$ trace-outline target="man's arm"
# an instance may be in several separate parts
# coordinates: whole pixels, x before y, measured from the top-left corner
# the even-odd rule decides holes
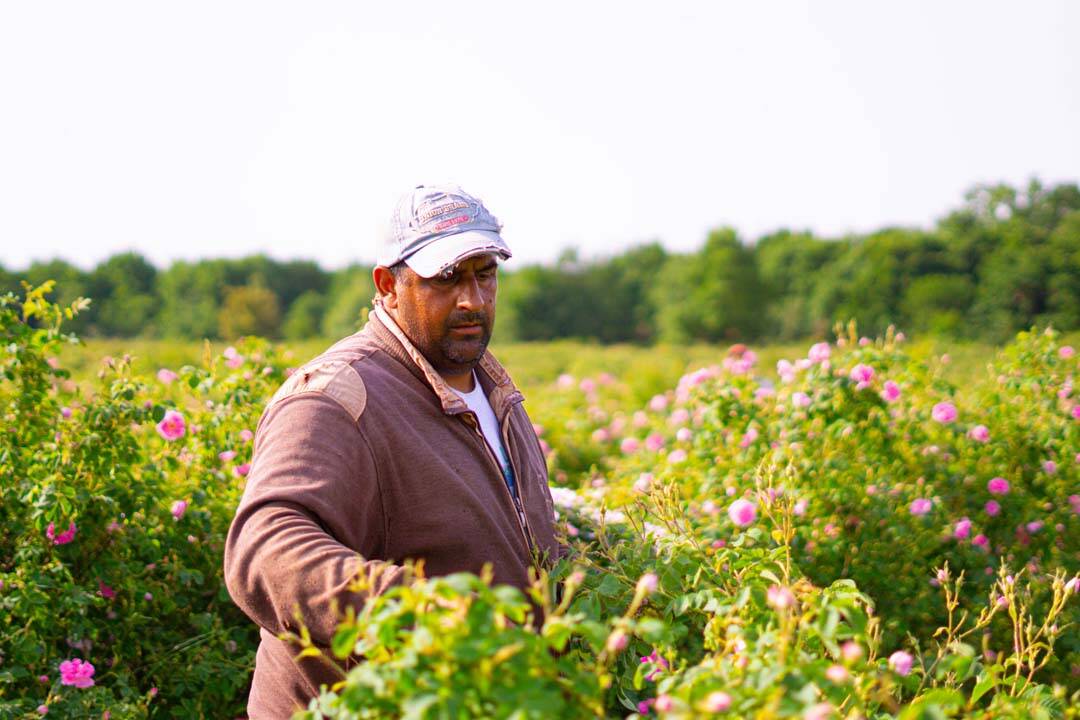
[[[372,592],[377,594],[401,580],[403,568],[377,560],[362,561],[356,556],[378,557],[383,548],[384,523],[375,464],[355,421],[341,404],[323,393],[306,392],[281,399],[270,408],[258,428],[253,461],[246,488],[229,531],[224,550],[225,583],[235,603],[257,624],[275,634],[300,630],[294,618],[294,605],[298,605],[314,643],[327,647],[340,617],[331,610],[334,600],[340,615],[348,604],[361,608],[365,597],[346,588],[359,571],[379,575]]]

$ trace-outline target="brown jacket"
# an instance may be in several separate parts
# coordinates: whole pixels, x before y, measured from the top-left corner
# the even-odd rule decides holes
[[[423,559],[429,577],[463,570],[478,573],[487,561],[493,564],[495,582],[526,587],[529,566],[559,553],[553,530],[553,509],[544,457],[518,390],[489,352],[477,366],[477,376],[497,417],[516,478],[524,513],[520,515],[474,415],[379,307],[363,330],[342,340],[290,376],[268,404],[257,429],[252,467],[224,548],[225,581],[232,599],[262,630],[248,707],[251,720],[287,718],[340,676],[311,658],[294,661],[298,649],[275,637],[284,631],[299,633],[293,606],[298,607],[316,645],[328,647],[339,619],[331,605],[362,607],[365,598],[346,589],[356,572],[382,572],[376,588],[379,593],[400,580],[404,559]]]

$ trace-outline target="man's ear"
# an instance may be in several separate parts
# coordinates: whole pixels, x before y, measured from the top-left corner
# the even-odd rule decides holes
[[[391,309],[396,309],[397,305],[397,290],[396,279],[394,275],[388,268],[381,266],[376,266],[373,270],[373,281],[378,294],[381,298],[384,306]]]

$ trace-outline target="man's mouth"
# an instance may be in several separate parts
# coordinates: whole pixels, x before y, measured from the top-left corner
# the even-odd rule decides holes
[[[485,327],[481,324],[463,324],[459,325],[451,326],[451,331],[461,334],[468,335],[479,335],[483,333]]]

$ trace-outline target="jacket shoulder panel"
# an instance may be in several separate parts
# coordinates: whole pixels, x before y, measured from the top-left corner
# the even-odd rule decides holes
[[[354,422],[358,421],[367,406],[367,389],[361,376],[348,361],[329,361],[300,368],[287,379],[268,403],[267,409],[287,398],[297,394],[314,392],[322,394],[336,401],[348,414]]]

